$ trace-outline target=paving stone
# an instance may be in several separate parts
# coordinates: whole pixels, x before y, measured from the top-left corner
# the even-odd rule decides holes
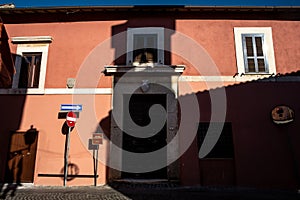
[[[182,187],[176,184],[163,184],[131,183],[123,183],[119,184],[115,184],[109,185],[93,187],[94,186],[72,187],[43,187],[39,186],[25,187],[18,187],[14,185],[4,186],[1,191],[2,199],[31,200],[70,200],[80,200],[84,199],[93,200],[127,200],[131,199],[138,200],[150,199],[161,200],[174,200],[196,199],[207,200],[275,200],[300,200],[300,194],[295,191],[264,190],[259,190],[248,188],[233,188],[211,187]]]

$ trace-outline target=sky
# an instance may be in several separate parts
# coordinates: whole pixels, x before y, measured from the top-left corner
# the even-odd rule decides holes
[[[52,6],[50,7],[67,6],[123,6],[128,5],[126,6],[139,5],[172,5],[205,6],[300,6],[300,0],[147,0],[149,1],[143,0],[0,0],[0,4],[11,3],[15,4],[16,8],[33,7],[47,7]]]

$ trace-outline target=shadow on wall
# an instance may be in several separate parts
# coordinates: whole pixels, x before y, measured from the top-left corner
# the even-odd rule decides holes
[[[106,135],[104,136],[110,140],[111,140],[111,111],[109,111],[108,116],[104,118],[99,122],[99,126],[101,127],[102,131],[100,130],[96,130],[96,133],[99,133],[103,131],[103,133]],[[106,174],[105,176],[106,180],[109,180],[109,167],[107,163],[106,166]],[[106,158],[109,158],[109,149],[107,149]]]
[[[8,37],[4,26],[1,22],[1,19],[0,22],[0,32],[1,30],[0,37],[0,88],[11,88],[12,84],[12,79],[14,72],[15,71],[13,66],[12,55],[11,55],[9,46],[8,41]]]
[[[300,110],[299,104],[300,98],[298,94],[299,83],[281,80],[288,76],[299,76],[299,73],[284,75],[280,77],[272,77],[259,81],[253,81],[225,87],[226,93],[227,108],[225,122],[231,125],[230,131],[232,135],[234,153],[232,157],[233,161],[228,164],[224,163],[220,166],[228,167],[232,169],[230,173],[232,174],[230,182],[240,186],[245,186],[269,188],[293,188],[300,186],[299,181],[299,175],[300,151],[299,146],[300,136],[296,134],[300,129],[297,119],[290,124],[278,126],[272,122],[270,115],[273,108],[282,104],[286,104],[296,111]],[[218,185],[223,182],[218,180],[218,176],[209,177],[209,174],[215,174],[209,169],[216,169],[215,165],[220,165],[220,162],[205,162],[205,158],[200,160],[198,156],[199,146],[204,141],[196,141],[202,137],[195,137],[194,141],[184,155],[180,158],[181,166],[181,184],[186,185],[204,184],[211,185]],[[118,25],[112,27],[112,36],[127,31],[128,28],[151,27],[161,27],[173,30],[177,30],[173,18],[162,19],[159,14],[153,12],[154,20],[141,15],[139,19],[134,19],[128,18],[126,23]],[[196,95],[200,106],[200,116],[199,123],[204,123],[211,122],[211,104],[210,93],[218,92],[219,89],[212,89],[208,91],[198,92],[192,95]],[[127,44],[128,42],[125,33],[122,38],[114,37],[112,41],[112,46],[115,50],[115,65],[126,65],[128,61],[126,59]],[[164,35],[165,49],[170,49],[171,45],[171,35]],[[171,64],[170,54],[164,51],[165,65]],[[191,95],[179,96],[180,101],[188,99]],[[220,177],[224,176],[223,169],[217,166],[220,173]],[[138,47],[139,39],[137,34],[136,43]],[[104,121],[108,121],[111,113]],[[106,130],[106,135],[111,135]],[[144,44],[147,40],[145,35]]]
[[[0,101],[1,103],[0,108],[2,112],[0,119],[1,123],[0,130],[0,181],[1,185],[0,189],[2,190],[4,182],[11,182],[4,191],[3,195],[4,195],[11,190],[15,191],[17,184],[12,184],[12,179],[16,182],[20,182],[21,173],[22,173],[24,164],[23,163],[23,156],[19,156],[26,151],[31,148],[30,141],[24,138],[24,135],[28,136],[28,132],[24,132],[20,134],[15,134],[19,129],[22,118],[25,100],[26,100],[26,95],[16,95],[0,94]],[[0,43],[0,89],[6,89],[11,88],[12,84],[12,78],[15,71],[11,54],[8,43],[8,37],[3,24],[1,22],[0,27],[1,34]],[[16,135],[21,135],[24,145],[28,146],[24,149],[19,151],[10,143]],[[6,166],[12,165],[19,171],[15,171],[13,176],[11,170]]]
[[[0,120],[2,121],[0,129],[1,134],[0,135],[1,139],[0,140],[0,146],[3,148],[0,148],[0,178],[0,182],[4,182],[5,169],[8,151],[9,151],[9,146],[10,136],[11,130],[18,130],[19,125],[21,121],[21,119],[25,97],[23,96],[15,97],[17,96],[9,96],[11,97],[0,95],[1,101],[1,108],[2,112],[7,114],[3,114],[0,116]]]
[[[196,141],[202,138],[198,136],[194,138],[194,141],[185,153],[180,157],[180,181],[182,185],[224,186],[232,184],[243,187],[248,187],[274,189],[295,189],[300,186],[299,181],[300,145],[300,134],[299,136],[300,124],[299,119],[295,118],[293,122],[286,124],[275,124],[272,119],[271,113],[274,108],[279,105],[286,105],[293,109],[296,116],[300,109],[299,82],[292,81],[293,76],[298,76],[299,72],[295,74],[288,74],[284,76],[237,84],[225,87],[226,93],[227,108],[224,129],[221,133],[230,132],[232,135],[232,143],[234,152],[230,156],[233,162],[215,157],[221,149],[215,149],[208,159],[207,158],[199,159],[199,149],[203,141]],[[199,123],[216,123],[211,121],[211,100],[210,93],[221,89],[210,89],[212,90],[194,93],[198,100],[200,111]],[[112,117],[111,113],[99,123],[108,138],[110,138],[110,129],[103,127],[108,127]],[[178,98],[180,102],[188,98],[192,95],[185,95]],[[228,176],[231,181],[227,182],[221,178]],[[227,146],[222,144],[216,148],[221,148]],[[227,142],[225,138],[219,141]],[[288,77],[291,81],[286,81]],[[225,173],[229,169],[228,174]]]
[[[273,122],[271,115],[272,110],[279,105],[285,105],[291,108],[295,113],[296,117],[300,109],[300,96],[298,91],[300,84],[297,78],[300,74],[300,71],[276,77],[272,77],[260,80],[233,85],[225,87],[227,106],[225,122],[223,132],[226,127],[225,125],[230,124],[232,128],[232,134],[234,154],[233,153],[235,184],[240,186],[260,188],[283,189],[297,189],[300,185],[300,152],[300,135],[298,134],[300,129],[300,122],[298,118],[294,118],[292,122],[285,124],[277,124]],[[199,145],[204,141],[196,141],[202,137],[198,136],[188,150],[181,158],[181,162],[184,166],[181,172],[181,180],[183,184],[221,185],[225,182],[221,179],[226,177],[226,169],[229,165],[212,156],[201,159],[198,158]],[[216,123],[211,121],[212,107],[210,94],[222,89],[218,88],[196,93],[199,104],[200,112],[200,116],[199,125],[205,123]],[[228,141],[224,141],[224,146],[228,145]],[[197,181],[193,180],[195,176],[199,177]],[[188,95],[179,97],[185,99]],[[220,171],[220,177],[216,176]],[[205,171],[205,173],[199,173]]]

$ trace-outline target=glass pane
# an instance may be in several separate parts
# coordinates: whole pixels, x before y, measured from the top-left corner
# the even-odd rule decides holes
[[[24,53],[23,55],[20,73],[19,84],[19,88],[38,88],[39,84],[40,70],[41,63],[42,53]]]
[[[146,45],[147,49],[146,50],[146,54],[147,62],[157,62],[157,35],[156,35],[150,34],[152,35],[148,35],[144,36],[146,37]]]
[[[144,44],[144,37],[141,35],[134,35],[134,39],[133,43],[134,41],[133,47],[134,49],[133,54],[134,62],[143,62],[140,60],[143,60]]]
[[[259,72],[266,72],[264,59],[258,59],[258,68]]]
[[[133,47],[134,45],[134,50],[140,49],[144,48],[144,37],[140,35],[134,35],[134,43]]]
[[[27,57],[22,57],[22,61],[21,65],[20,74],[18,86],[18,88],[27,88],[28,82],[28,70],[30,66],[30,62],[25,58]]]
[[[257,52],[257,56],[263,56],[262,40],[262,37],[255,37],[256,46]]]
[[[146,47],[149,48],[157,48],[157,35],[147,35]]]
[[[234,149],[232,133],[232,128],[231,123],[225,122],[223,125],[223,129],[219,138],[217,142],[213,148],[205,158],[234,158]],[[207,133],[209,126],[220,126],[220,123],[216,122],[206,123],[204,122],[200,122],[198,127],[197,138],[198,150],[200,150],[200,149],[203,144],[204,139],[211,139],[207,135]]]
[[[41,55],[36,55],[32,58],[34,59],[32,67],[32,72],[31,87],[36,88],[38,88],[39,82],[40,73],[41,59],[42,55],[40,54]]]
[[[157,54],[158,56],[157,47],[157,35],[155,34],[136,34],[138,35],[134,35],[134,49],[133,54],[134,58],[134,62],[144,63],[153,62],[157,62]]]
[[[248,63],[248,72],[255,72],[255,64],[254,59],[247,59]]]
[[[253,56],[254,55],[253,50],[253,48],[252,37],[246,37],[246,42],[247,56]]]

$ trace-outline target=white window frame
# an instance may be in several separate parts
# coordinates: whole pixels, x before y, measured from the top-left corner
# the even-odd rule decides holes
[[[137,35],[146,34],[153,34],[157,35],[157,46],[158,52],[157,59],[158,63],[154,63],[152,64],[159,65],[163,65],[164,63],[164,28],[160,27],[146,27],[142,28],[128,28],[127,31],[127,55],[126,64],[129,65],[138,65],[137,63],[133,63],[133,54],[134,46],[133,48],[134,39],[134,35],[139,34]]]
[[[24,91],[24,93],[31,94],[37,94],[44,93],[45,85],[46,73],[47,63],[48,57],[49,43],[52,42],[52,37],[48,36],[34,36],[32,37],[16,37],[12,38],[12,43],[14,43],[18,45],[17,47],[15,65],[16,72],[13,78],[12,89],[21,93]],[[23,53],[42,53],[42,56],[40,69],[39,84],[38,88],[18,88],[21,68],[22,60]]]
[[[241,74],[250,75],[261,75],[276,74],[276,69],[274,51],[272,35],[272,28],[270,27],[235,27],[234,30],[235,47],[236,51],[237,66],[238,72],[241,76]],[[263,35],[263,49],[267,68],[267,72],[246,72],[244,48],[243,47],[243,43],[242,36],[244,35]]]

